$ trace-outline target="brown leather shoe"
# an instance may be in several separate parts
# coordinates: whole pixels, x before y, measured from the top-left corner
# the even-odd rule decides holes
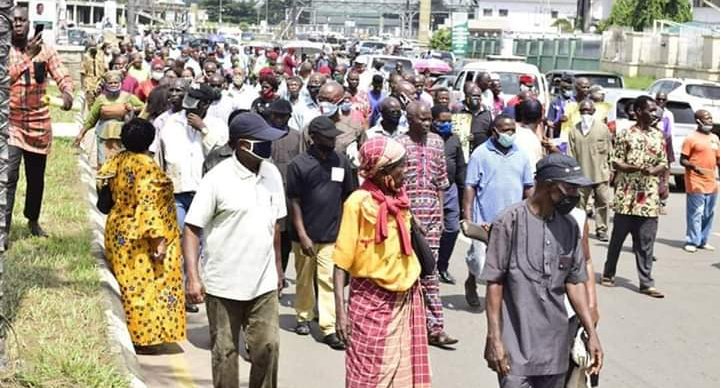
[[[465,297],[467,302],[469,306],[474,307],[479,307],[481,304],[479,296],[477,290],[476,280],[474,276],[469,274],[468,279],[464,282],[465,292]]]

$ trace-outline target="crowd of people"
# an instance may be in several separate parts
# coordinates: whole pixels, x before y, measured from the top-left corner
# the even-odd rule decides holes
[[[485,358],[503,387],[562,387],[568,376],[570,347],[578,329],[585,331],[589,374],[599,373],[604,355],[595,329],[599,316],[590,251],[588,214],[593,213],[596,239],[610,242],[600,284],[613,287],[619,253],[628,233],[632,234],[641,294],[662,299],[652,276],[654,242],[663,200],[667,197],[672,123],[663,95],[636,98],[629,110],[634,116],[629,128],[608,129],[603,90],[583,78],[561,78],[560,92],[546,108],[537,97],[533,75],[519,77],[520,93],[506,102],[498,75],[484,73],[464,86],[464,99],[452,103],[449,89],[431,87],[427,75],[407,73],[400,65],[391,72],[359,62],[343,63],[330,52],[309,59],[278,48],[245,52],[219,45],[179,45],[150,38],[135,42],[108,37],[87,49],[82,68],[82,86],[87,107],[77,146],[94,133],[99,188],[108,188],[113,201],[105,226],[105,255],[120,286],[130,336],[139,353],[153,353],[159,344],[185,340],[186,313],[198,313],[197,303],[205,303],[211,344],[213,385],[217,387],[238,387],[239,338],[244,338],[251,365],[249,387],[277,387],[279,340],[278,301],[288,284],[284,277],[292,254],[296,277],[296,334],[308,335],[316,317],[325,345],[346,352],[346,387],[431,387],[428,345],[448,348],[460,341],[445,330],[440,284],[457,282],[448,267],[459,233],[475,225],[490,234],[490,238],[473,240],[466,254],[465,296],[469,307],[481,306],[477,285],[485,284],[488,328]],[[38,222],[45,165],[51,138],[48,110],[42,101],[49,71],[63,93],[65,110],[72,106],[73,85],[55,52],[37,37],[28,39],[27,10],[15,9],[11,58],[10,211],[21,157],[28,177],[25,212],[32,235],[47,235]],[[698,111],[698,130],[684,142],[681,162],[687,169],[687,251],[713,248],[708,242],[718,186],[719,145],[708,111]],[[418,253],[419,244],[430,248],[434,269],[425,270]],[[614,211],[613,228],[608,228],[609,207]]]

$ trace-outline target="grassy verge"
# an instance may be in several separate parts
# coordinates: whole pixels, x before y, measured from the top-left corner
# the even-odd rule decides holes
[[[5,266],[3,307],[17,334],[17,341],[9,334],[8,348],[11,358],[10,376],[4,376],[0,381],[1,387],[87,387],[110,388],[127,386],[127,382],[114,368],[108,343],[100,282],[91,245],[91,233],[75,155],[69,140],[57,139],[48,162],[45,191],[41,221],[51,237],[43,239],[29,237],[22,211],[25,194],[25,181],[22,175],[19,183],[11,237],[12,245]]]
[[[69,111],[65,111],[55,106],[49,106],[50,114],[52,123],[74,123],[78,110],[72,109]],[[46,93],[47,95],[60,98],[61,94],[57,86],[53,83],[49,83],[47,89]]]
[[[633,89],[645,90],[657,79],[651,76],[638,76],[634,77],[624,77],[624,84],[625,88]]]

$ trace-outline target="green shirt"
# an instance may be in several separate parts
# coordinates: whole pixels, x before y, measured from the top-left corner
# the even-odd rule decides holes
[[[602,121],[595,119],[588,133],[584,134],[581,129],[581,123],[578,123],[574,129],[569,132],[569,155],[576,158],[585,176],[589,178],[594,184],[599,183],[608,182],[610,175],[610,156],[612,148],[611,136],[607,127]]]

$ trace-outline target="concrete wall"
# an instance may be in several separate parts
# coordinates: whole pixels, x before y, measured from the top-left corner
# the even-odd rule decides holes
[[[60,56],[63,63],[73,79],[74,86],[76,91],[80,90],[80,73],[82,62],[82,57],[84,53],[84,47],[74,46],[56,46],[55,48]]]
[[[498,1],[477,1],[475,20],[469,20],[469,29],[474,30],[496,30],[512,32],[557,32],[556,28],[550,26],[558,19],[576,17],[576,0],[551,0],[547,1],[521,0],[499,2]],[[506,16],[501,16],[501,11],[507,12]],[[552,18],[552,13],[557,13],[556,18]],[[491,14],[486,17],[485,12]]]
[[[616,31],[607,31],[603,36],[601,64],[601,70],[617,72],[626,76],[650,76],[656,78],[674,77],[685,78],[696,78],[719,82],[719,59],[721,55],[719,36],[703,35],[690,33],[674,34],[663,33],[656,34]]]

